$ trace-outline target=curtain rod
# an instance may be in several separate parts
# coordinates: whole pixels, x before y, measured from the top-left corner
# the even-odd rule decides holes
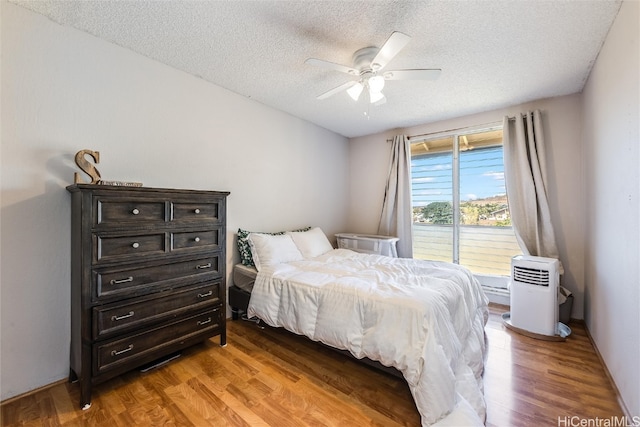
[[[412,139],[421,138],[432,136],[440,134],[449,133],[462,130],[470,130],[488,128],[498,126],[502,124],[502,120],[488,123],[472,126],[461,127],[429,133],[424,134],[410,135],[406,137],[411,141]],[[393,138],[385,140],[388,143],[393,142]],[[515,119],[515,116],[509,116],[508,118],[511,120]]]

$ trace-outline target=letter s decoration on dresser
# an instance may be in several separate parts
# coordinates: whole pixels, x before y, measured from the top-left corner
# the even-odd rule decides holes
[[[85,410],[91,405],[91,386],[218,335],[222,346],[226,345],[226,287],[225,283],[226,217],[226,198],[229,192],[131,187],[85,184],[74,184],[66,188],[71,194],[72,209],[71,252],[71,328],[70,381],[80,380],[80,406]]]

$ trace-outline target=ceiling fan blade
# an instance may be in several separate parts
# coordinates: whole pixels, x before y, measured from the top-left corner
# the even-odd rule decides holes
[[[357,83],[356,81],[349,81],[345,83],[326,92],[316,97],[320,100],[325,99],[335,94],[345,90],[349,88]]]
[[[381,48],[374,58],[371,64],[372,69],[375,71],[382,69],[407,45],[411,38],[411,37],[403,33],[397,32],[393,32]]]
[[[352,75],[357,76],[359,75],[359,71],[353,68],[338,64],[327,61],[314,58],[310,58],[305,61],[306,64],[332,70],[338,71]]]
[[[387,71],[383,73],[383,77],[387,80],[436,80],[440,76],[442,69],[409,69],[407,70],[399,70]]]

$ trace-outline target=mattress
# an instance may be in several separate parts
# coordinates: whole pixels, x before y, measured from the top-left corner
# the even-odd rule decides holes
[[[251,266],[247,266],[242,264],[236,264],[233,269],[233,284],[239,288],[250,293],[251,293],[254,285],[257,274],[258,273],[256,268]]]

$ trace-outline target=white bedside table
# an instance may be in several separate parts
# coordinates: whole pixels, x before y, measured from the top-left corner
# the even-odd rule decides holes
[[[358,252],[383,255],[393,257],[397,257],[396,243],[399,239],[399,238],[392,236],[375,235],[351,233],[341,233],[334,235],[336,236],[339,248],[349,249]]]

